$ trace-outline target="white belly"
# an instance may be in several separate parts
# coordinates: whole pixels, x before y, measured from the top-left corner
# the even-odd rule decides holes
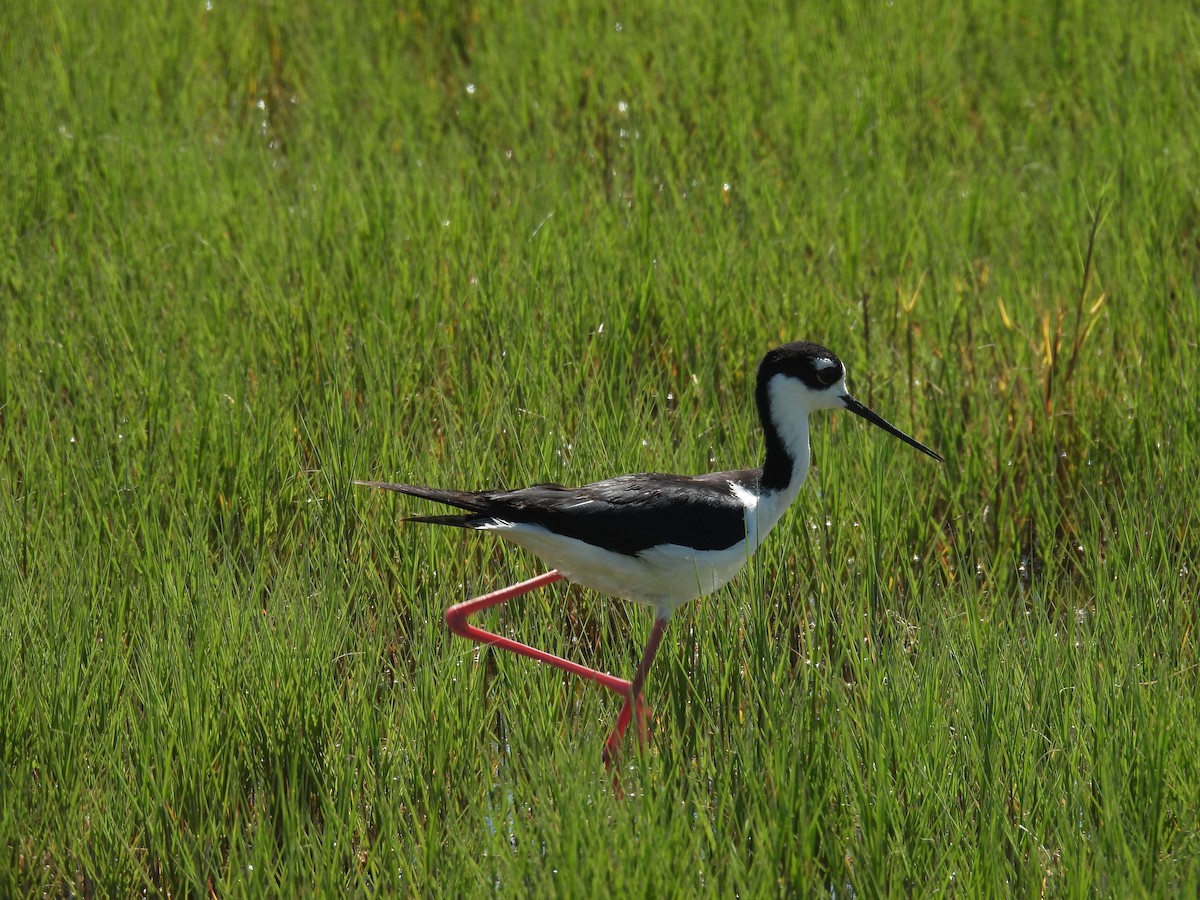
[[[585,542],[555,534],[540,526],[524,524],[499,523],[486,528],[529,550],[572,582],[608,595],[654,606],[659,615],[666,615],[682,604],[715,591],[726,584],[746,564],[749,554],[748,542],[744,540],[727,549],[716,551],[699,551],[679,545],[663,545],[632,555],[608,551]]]

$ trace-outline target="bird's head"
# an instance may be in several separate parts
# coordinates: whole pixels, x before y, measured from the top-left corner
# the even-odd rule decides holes
[[[784,419],[794,416],[803,416],[820,409],[847,409],[937,460],[942,461],[942,456],[898,429],[850,395],[845,384],[846,374],[844,365],[833,352],[821,345],[811,342],[793,342],[773,349],[764,356],[758,370],[757,399],[760,410],[771,418],[778,429],[785,430]]]

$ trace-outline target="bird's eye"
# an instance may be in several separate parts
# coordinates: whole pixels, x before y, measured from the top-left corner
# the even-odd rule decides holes
[[[821,385],[826,387],[834,385],[839,379],[842,373],[842,366],[835,360],[828,360],[828,365],[818,369],[816,373],[818,380]]]

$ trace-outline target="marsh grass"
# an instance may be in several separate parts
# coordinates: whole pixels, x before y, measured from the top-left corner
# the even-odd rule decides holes
[[[1195,895],[1200,887],[1200,712],[1197,708],[1197,297],[1200,68],[1195,17],[1188,4],[1159,4],[1132,18],[1121,4],[859,4],[598,9],[469,5],[81,4],[7,3],[0,15],[0,659],[0,894],[550,893]],[[614,801],[598,753],[619,704],[556,673],[449,638],[440,618],[446,604],[533,574],[536,560],[477,536],[396,525],[414,503],[351,488],[355,477],[469,486],[585,481],[629,470],[702,471],[753,464],[760,451],[750,400],[755,362],[769,345],[804,336],[839,352],[858,396],[947,456],[941,467],[843,415],[817,418],[810,483],[756,560],[729,588],[678,612],[648,686],[654,739],[622,762],[627,801]],[[650,624],[645,613],[562,585],[488,614],[489,625],[612,672],[630,672]]]

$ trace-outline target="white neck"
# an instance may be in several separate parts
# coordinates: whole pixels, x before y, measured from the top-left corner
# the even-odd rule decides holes
[[[760,489],[752,504],[748,503],[746,518],[748,553],[753,552],[779,520],[796,497],[807,476],[810,464],[809,427],[808,417],[811,399],[806,388],[794,379],[777,377],[768,384],[769,421],[763,423],[765,428],[773,431],[791,463],[791,472],[785,487]]]
[[[776,493],[787,496],[787,503],[794,499],[805,479],[810,465],[810,455],[809,408],[806,396],[796,397],[800,391],[807,393],[807,389],[792,379],[776,378],[769,386],[771,424],[792,461],[792,472],[787,487]]]

